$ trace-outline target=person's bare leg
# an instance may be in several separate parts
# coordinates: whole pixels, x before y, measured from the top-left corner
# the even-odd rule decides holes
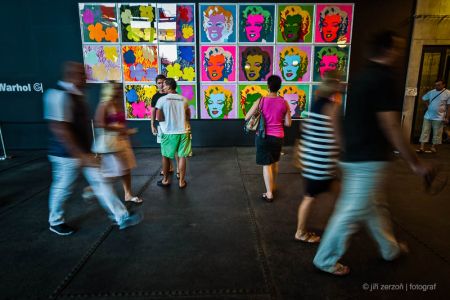
[[[179,167],[179,158],[177,154],[175,154],[176,168],[176,175],[178,179],[180,177],[179,172],[180,174]],[[174,169],[172,166],[172,171],[173,173]]]
[[[273,175],[272,168],[272,164],[270,165],[264,165],[263,168],[263,175],[266,188],[266,195],[269,199],[273,198],[273,192],[272,194],[273,189],[272,185],[273,181]]]
[[[162,182],[163,184],[167,184],[170,183],[169,169],[170,167],[170,160],[168,157],[162,156],[162,160],[163,174],[163,178]]]
[[[277,188],[277,184],[278,172],[279,168],[278,167],[278,162],[276,162],[272,164],[272,173],[273,177],[272,186],[272,192],[276,192]]]
[[[185,181],[186,165],[186,157],[179,157],[178,160],[178,171],[180,175],[179,182],[179,187],[183,187],[186,183]]]
[[[132,197],[131,184],[131,173],[128,173],[122,176],[122,182],[124,190],[125,197],[124,198],[126,201],[130,200],[133,196]]]
[[[309,214],[311,207],[312,202],[313,204],[314,197],[307,196],[305,195],[298,209],[298,216],[297,231],[296,236],[300,236],[302,233],[306,232],[306,221],[309,215]]]

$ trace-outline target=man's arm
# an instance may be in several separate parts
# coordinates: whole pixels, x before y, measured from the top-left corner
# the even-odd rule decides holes
[[[81,160],[82,161],[82,165],[87,166],[98,166],[98,162],[95,158],[91,153],[87,153],[82,150],[77,143],[77,142],[69,127],[69,123],[65,122],[55,121],[50,121],[49,126],[50,130],[56,137],[65,147],[67,151],[71,154],[71,156]]]
[[[152,99],[151,104],[152,102],[151,123],[151,130],[153,134],[153,135],[157,135],[157,129],[155,125],[156,116],[156,112],[157,110],[155,100],[156,94],[155,94]]]
[[[399,151],[402,156],[408,163],[412,170],[417,174],[423,176],[427,175],[430,171],[430,167],[424,164],[420,161],[415,153],[409,145],[401,130],[400,121],[400,116],[398,112],[394,111],[385,111],[377,113],[378,122],[384,134],[392,145]]]

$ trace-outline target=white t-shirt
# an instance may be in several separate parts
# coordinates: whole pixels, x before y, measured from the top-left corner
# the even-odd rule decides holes
[[[159,123],[163,134],[182,134],[188,132],[189,124],[186,118],[186,111],[188,108],[188,100],[181,95],[175,94],[167,94],[159,99],[155,107],[160,110],[164,113],[165,121]]]
[[[434,89],[425,94],[422,99],[425,101],[429,101],[432,100],[428,107],[428,108],[424,116],[425,119],[432,120],[441,120],[441,121],[445,120],[446,116],[447,105],[450,105],[450,91],[446,89],[442,92]]]

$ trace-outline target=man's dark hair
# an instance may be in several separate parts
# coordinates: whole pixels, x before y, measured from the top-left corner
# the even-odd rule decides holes
[[[156,76],[155,81],[156,82],[161,79],[164,80],[166,79],[166,76],[162,74],[160,74]]]
[[[445,86],[445,81],[441,78],[437,78],[439,79],[436,79],[435,83],[442,82]]]
[[[281,79],[279,76],[275,75],[272,75],[268,78],[267,82],[270,92],[278,92],[281,86]]]
[[[165,83],[168,87],[169,86],[170,89],[175,91],[177,87],[177,85],[176,81],[172,78],[167,78],[165,79]]]
[[[371,57],[374,57],[383,56],[386,52],[394,47],[394,38],[399,38],[400,36],[395,32],[391,30],[383,30],[385,31],[381,31],[374,34],[373,35],[369,43],[369,53]]]

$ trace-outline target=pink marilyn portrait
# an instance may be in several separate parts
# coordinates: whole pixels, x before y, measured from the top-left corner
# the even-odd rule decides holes
[[[276,66],[277,70],[277,74],[281,75],[281,76],[284,81],[310,81],[310,68],[311,46],[277,46],[277,62]]]
[[[233,46],[215,47],[201,46],[202,56],[202,66],[203,64],[202,73],[202,81],[235,81],[235,47]]]
[[[239,47],[240,56],[240,60],[239,81],[265,81],[267,76],[272,73],[272,65],[273,47],[255,47],[252,46],[248,47]]]
[[[352,6],[350,5],[330,6],[326,5],[318,5],[316,18],[317,26],[315,36],[315,42],[335,43],[337,42],[350,43],[350,33],[351,29],[350,24],[350,19],[352,12]]]

